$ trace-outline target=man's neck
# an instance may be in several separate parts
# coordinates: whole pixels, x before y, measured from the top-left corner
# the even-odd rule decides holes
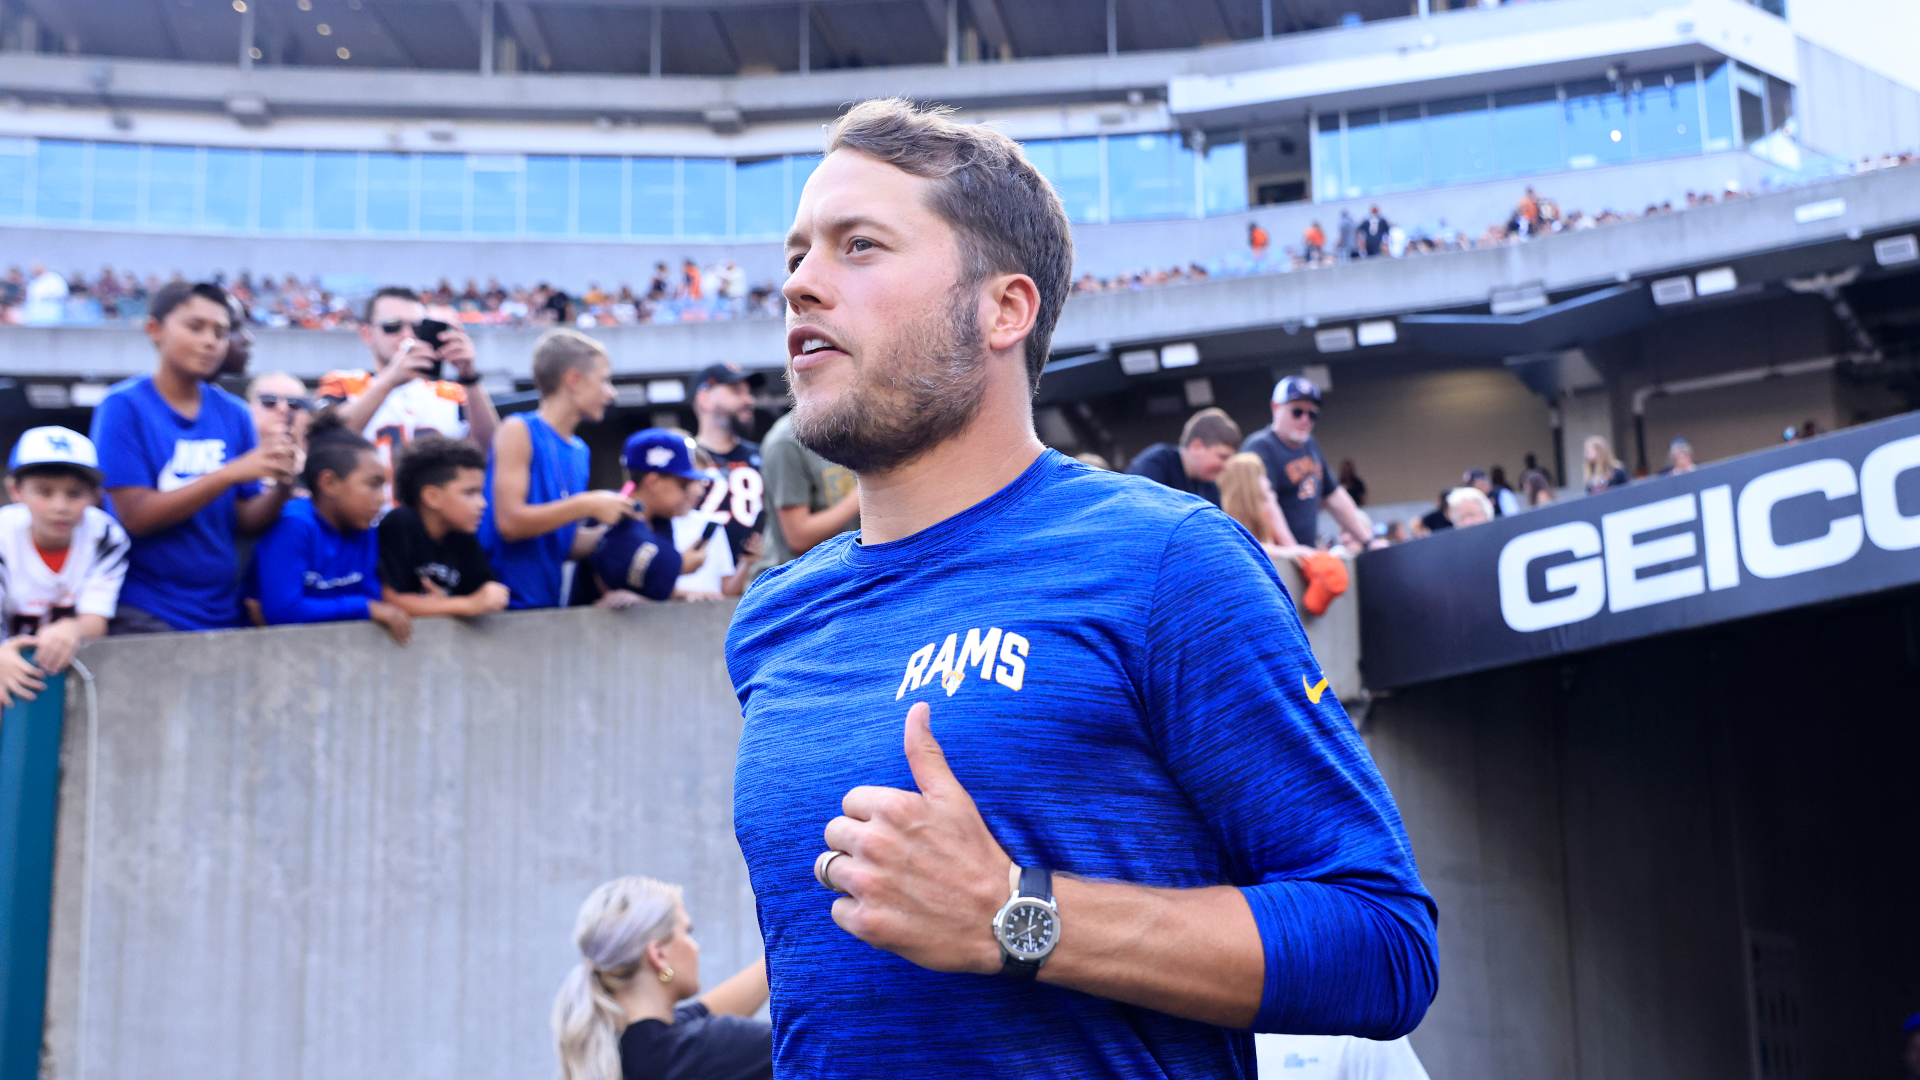
[[[733,431],[731,424],[724,419],[718,420],[701,415],[695,441],[701,446],[711,452],[723,455],[730,453],[738,446],[740,441]]]
[[[579,409],[569,401],[558,397],[543,399],[537,410],[538,414],[553,430],[564,438],[568,438],[572,436],[582,420],[582,415]]]
[[[153,377],[153,384],[163,400],[177,411],[190,416],[197,414],[201,401],[201,380],[181,373],[162,361]]]
[[[983,501],[1020,476],[1046,450],[1033,430],[1030,400],[1022,366],[1017,377],[995,380],[973,421],[956,436],[915,460],[885,473],[863,474],[859,476],[861,543],[867,545],[885,543],[911,536]]]

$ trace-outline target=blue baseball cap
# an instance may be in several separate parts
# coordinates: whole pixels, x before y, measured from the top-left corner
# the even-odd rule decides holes
[[[629,437],[624,445],[622,458],[625,469],[634,474],[657,472],[691,480],[711,480],[710,474],[699,469],[694,465],[695,443],[690,437],[663,428],[647,428]]]
[[[65,427],[43,426],[30,429],[23,433],[12,449],[8,464],[9,472],[35,465],[64,465],[78,468],[90,475],[98,482],[102,477],[95,446],[89,438]]]
[[[609,528],[597,543],[588,561],[609,589],[628,589],[650,599],[662,601],[669,600],[681,571],[682,558],[674,546],[670,527],[664,532],[655,532],[648,521],[627,519]]]
[[[1920,1012],[1916,1012],[1905,1020],[1902,1029],[1903,1033],[1910,1034],[1920,1030]]]
[[[1279,404],[1302,399],[1309,400],[1317,404],[1321,403],[1321,390],[1310,380],[1300,376],[1291,376],[1280,380],[1276,385],[1271,398],[1273,403]]]

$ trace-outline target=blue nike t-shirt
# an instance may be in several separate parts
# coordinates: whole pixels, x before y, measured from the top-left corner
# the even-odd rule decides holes
[[[735,829],[751,875],[768,956],[777,1075],[890,1077],[1254,1077],[1252,1036],[1041,983],[928,971],[853,938],[830,920],[831,895],[811,875],[824,828],[852,786],[915,788],[902,750],[905,713],[916,700],[930,702],[932,730],[997,840],[1018,863],[1158,887],[1241,886],[1262,934],[1266,988],[1254,1030],[1395,1037],[1419,1023],[1437,985],[1434,905],[1420,881],[1396,806],[1340,704],[1325,688],[1289,598],[1256,541],[1216,507],[1143,478],[1093,470],[1048,450],[1013,483],[970,509],[898,542],[864,547],[846,534],[759,578],[741,602],[728,637],[728,665],[746,717],[735,778]],[[1062,911],[1062,939],[1072,940],[1074,913]]]
[[[161,397],[150,376],[138,376],[115,385],[94,412],[89,436],[96,445],[105,488],[142,487],[164,492],[176,490],[253,450],[257,442],[251,411],[243,400],[211,383],[203,386],[198,417],[188,421]],[[153,614],[177,630],[225,629],[240,624],[237,500],[259,495],[261,485],[250,482],[233,486],[186,520],[148,535],[133,536],[127,572],[118,602]]]

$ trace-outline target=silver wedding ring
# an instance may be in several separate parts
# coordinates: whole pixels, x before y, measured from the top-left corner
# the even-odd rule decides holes
[[[847,855],[848,853],[832,849],[824,850],[817,858],[813,868],[816,879],[823,887],[835,893],[846,894],[846,890],[837,887],[831,883],[829,876],[829,869],[834,859]]]

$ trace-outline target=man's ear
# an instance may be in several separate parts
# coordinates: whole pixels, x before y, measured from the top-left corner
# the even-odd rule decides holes
[[[1023,274],[995,275],[989,279],[988,299],[994,306],[994,313],[988,329],[987,344],[992,352],[1001,352],[1014,348],[1029,336],[1036,325],[1040,310],[1040,299],[1036,284],[1030,276]]]
[[[20,490],[17,480],[12,476],[7,476],[5,480],[5,488],[10,503],[17,503],[21,501]]]

